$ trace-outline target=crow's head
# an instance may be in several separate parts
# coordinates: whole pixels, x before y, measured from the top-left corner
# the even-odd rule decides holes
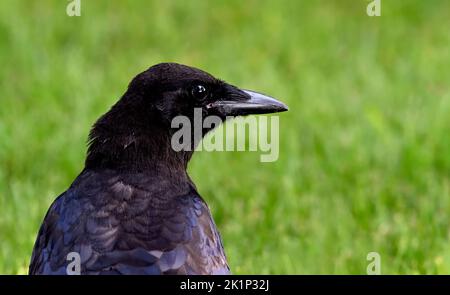
[[[175,130],[171,128],[171,121],[178,116],[184,116],[192,120],[194,119],[194,109],[201,110],[202,116],[214,115],[219,117],[223,120],[229,117],[287,111],[287,106],[271,97],[255,92],[238,88],[214,77],[204,71],[191,67],[174,63],[162,63],[151,67],[147,70],[137,75],[131,82],[126,92],[113,108],[98,120],[91,131],[89,153],[87,163],[93,163],[97,165],[104,162],[121,161],[125,158],[134,158],[129,154],[133,152],[144,154],[164,153],[162,150]]]
[[[149,113],[159,116],[163,120],[168,121],[172,120],[175,116],[182,115],[190,117],[193,113],[194,108],[201,108],[204,115],[216,115],[224,119],[228,116],[238,116],[252,114],[258,114],[279,112],[288,110],[286,105],[270,97],[252,91],[242,90],[236,87],[216,78],[201,70],[183,65],[174,63],[163,63],[153,66],[135,77],[130,84],[127,92],[129,96],[142,98],[142,107],[149,110]]]

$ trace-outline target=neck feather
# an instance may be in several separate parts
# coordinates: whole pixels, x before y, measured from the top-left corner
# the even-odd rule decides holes
[[[155,173],[182,174],[186,174],[187,164],[193,154],[189,151],[183,151],[177,152],[172,149],[171,144],[171,132],[170,127],[163,126],[159,117],[146,114],[139,108],[127,109],[122,106],[120,108],[116,105],[107,113],[103,116],[94,124],[89,137],[89,146],[85,166],[89,169],[103,168],[130,171],[151,171]]]

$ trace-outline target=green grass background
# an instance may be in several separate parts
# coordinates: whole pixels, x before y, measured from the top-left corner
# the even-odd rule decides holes
[[[373,251],[380,253],[382,274],[450,273],[450,1],[382,0],[382,17],[367,17],[365,0],[307,1],[172,1],[82,1],[82,17],[68,17],[65,12],[68,1],[34,1],[2,0],[0,4],[0,274],[25,273],[37,231],[45,212],[56,196],[67,188],[83,167],[88,132],[91,124],[119,98],[134,75],[152,65],[164,61],[174,61],[198,67],[234,84],[276,96],[288,104],[291,111],[280,115],[280,157],[276,163],[260,163],[257,152],[200,152],[195,155],[188,168],[201,194],[209,203],[221,232],[232,271],[237,274],[366,274],[366,253]]]

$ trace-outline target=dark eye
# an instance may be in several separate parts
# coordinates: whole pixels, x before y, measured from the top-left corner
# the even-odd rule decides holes
[[[200,99],[202,99],[206,97],[207,95],[207,90],[205,86],[198,84],[200,85],[195,85],[192,89],[192,93],[193,97]]]

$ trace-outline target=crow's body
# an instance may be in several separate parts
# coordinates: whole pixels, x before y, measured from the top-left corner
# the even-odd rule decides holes
[[[69,190],[60,196],[52,205],[41,228],[30,268],[30,273],[47,274],[66,274],[67,254],[71,252],[81,253],[81,273],[88,274],[227,274],[229,270],[223,250],[220,237],[215,227],[208,208],[196,191],[195,187],[189,182],[173,186],[170,182],[157,176],[149,176],[144,173],[124,174],[109,170],[85,171],[78,177]]]
[[[229,274],[229,269],[220,237],[207,206],[199,194],[186,172],[187,164],[192,155],[191,151],[175,151],[171,145],[172,130],[170,124],[172,118],[177,115],[192,116],[193,107],[201,107],[205,113],[220,116],[270,112],[286,110],[285,106],[269,98],[264,102],[259,95],[257,101],[252,100],[251,92],[242,91],[199,70],[185,66],[171,63],[156,65],[134,78],[125,94],[113,108],[96,122],[90,134],[90,144],[85,168],[68,190],[56,199],[49,209],[38,234],[29,269],[29,274],[66,274],[74,252],[79,254],[81,274]]]

